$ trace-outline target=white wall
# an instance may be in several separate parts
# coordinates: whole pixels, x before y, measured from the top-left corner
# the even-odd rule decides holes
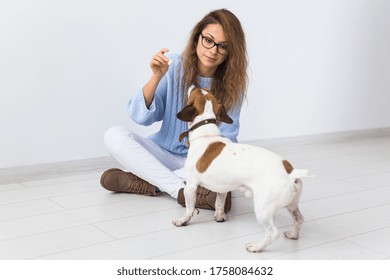
[[[256,1],[248,0],[234,1],[203,0],[193,1],[171,0],[164,1],[90,0],[22,0],[14,1],[0,0],[0,168],[24,165],[97,157],[107,155],[102,139],[103,132],[112,125],[124,125],[144,135],[158,129],[158,125],[146,128],[135,125],[126,116],[127,101],[146,81],[150,74],[148,63],[152,55],[162,47],[168,47],[173,52],[181,52],[195,23],[210,10],[223,7],[229,8],[239,17],[246,32],[251,67],[248,100],[242,111],[240,140],[249,140],[385,127],[390,127],[390,52],[390,0],[302,0]]]

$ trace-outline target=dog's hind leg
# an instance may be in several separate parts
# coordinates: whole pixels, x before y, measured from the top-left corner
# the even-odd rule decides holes
[[[184,216],[180,218],[175,219],[172,223],[176,226],[185,226],[191,219],[195,213],[196,211],[195,207],[196,201],[196,196],[197,184],[187,184],[184,189],[185,202],[186,206],[186,210]]]
[[[218,222],[223,222],[227,219],[226,218],[224,210],[224,207],[227,195],[227,193],[217,193],[215,208],[216,209],[214,217],[214,220]]]
[[[294,230],[292,231],[288,231],[284,232],[285,237],[289,239],[292,239],[297,240],[299,237],[299,235],[302,223],[303,223],[304,219],[300,211],[299,210],[298,206],[295,208],[288,208],[288,210],[293,220],[294,224]]]
[[[258,211],[255,208],[257,220],[265,225],[265,234],[263,240],[259,243],[250,243],[246,245],[246,247],[247,251],[256,253],[257,252],[262,252],[263,250],[277,239],[279,238],[279,233],[274,223],[274,215],[275,211],[272,210],[274,209],[268,209],[267,211],[261,210],[263,211]]]
[[[295,184],[295,189],[296,187],[297,191],[293,199],[293,200],[289,206],[287,206],[287,209],[293,221],[294,225],[294,230],[292,231],[288,231],[284,232],[284,234],[287,238],[297,240],[299,237],[301,226],[304,221],[304,219],[300,211],[299,210],[298,203],[302,188],[302,184],[301,180],[298,179]]]

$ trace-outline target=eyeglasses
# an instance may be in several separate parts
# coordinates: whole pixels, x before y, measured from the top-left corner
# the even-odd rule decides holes
[[[205,47],[206,49],[210,49],[214,47],[215,46],[217,46],[217,52],[221,54],[222,55],[224,55],[228,53],[228,45],[225,43],[217,43],[212,39],[203,35],[204,34],[200,34],[200,35],[202,39],[201,41],[204,48]]]

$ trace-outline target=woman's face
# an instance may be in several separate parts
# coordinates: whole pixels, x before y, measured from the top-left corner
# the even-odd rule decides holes
[[[222,26],[219,24],[209,24],[204,28],[199,37],[196,50],[198,58],[198,67],[201,76],[206,77],[212,77],[220,64],[224,62],[227,56],[226,46],[226,40]],[[214,41],[217,45],[212,46]]]

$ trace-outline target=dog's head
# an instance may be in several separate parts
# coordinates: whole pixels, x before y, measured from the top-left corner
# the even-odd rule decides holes
[[[220,121],[231,124],[234,121],[227,115],[226,110],[222,104],[215,98],[209,90],[192,87],[190,87],[188,91],[188,98],[187,105],[177,114],[177,118],[183,121],[190,122],[194,122],[195,118],[199,117],[199,121],[210,118],[214,118],[218,121]]]

